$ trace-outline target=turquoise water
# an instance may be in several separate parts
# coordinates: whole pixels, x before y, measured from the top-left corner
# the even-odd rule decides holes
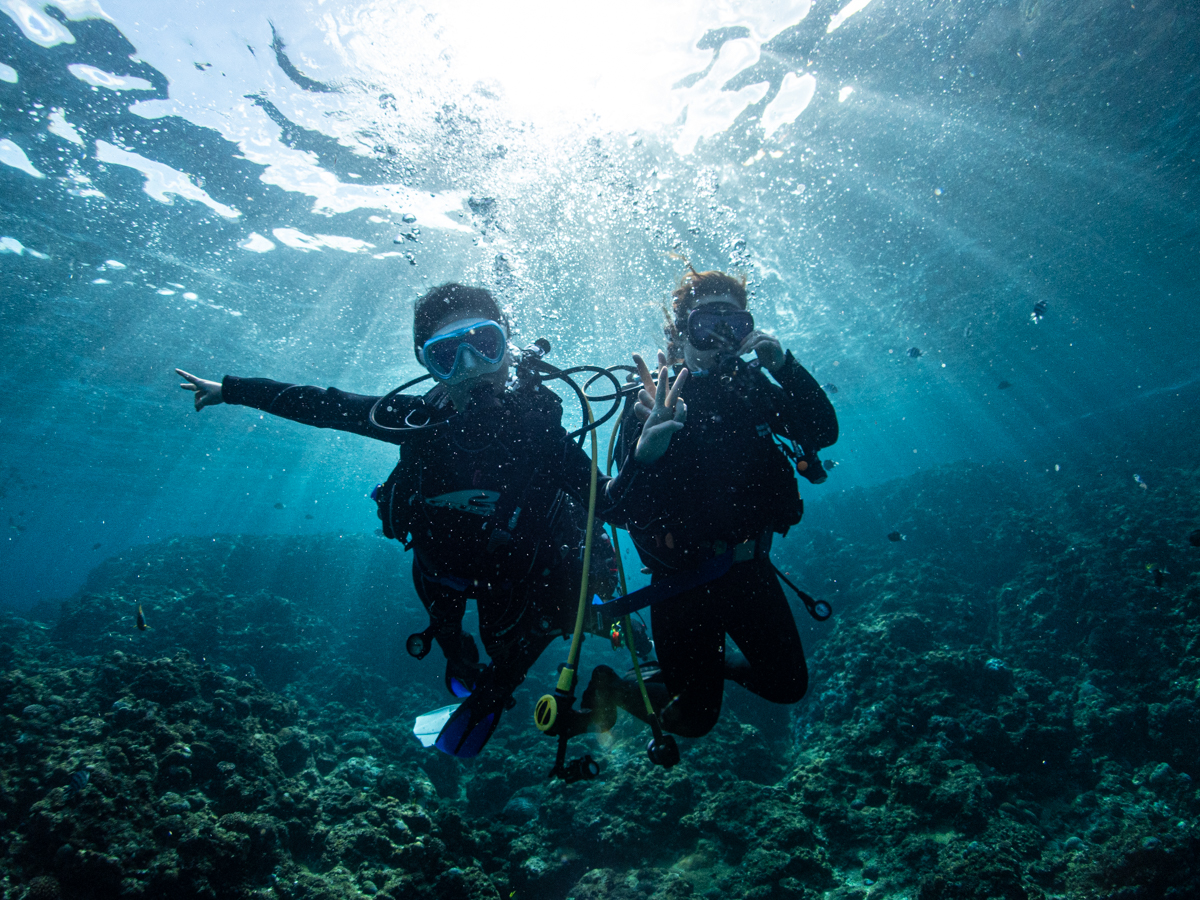
[[[391,470],[394,448],[226,408],[194,414],[171,369],[217,378],[229,372],[382,393],[417,372],[411,352],[411,301],[427,287],[450,279],[486,284],[512,309],[519,343],[548,337],[557,363],[616,363],[660,345],[660,306],[684,264],[746,272],[755,314],[825,383],[834,384],[843,437],[826,455],[839,464],[824,487],[807,491],[810,528],[835,522],[838,493],[958,460],[1005,461],[1045,474],[1080,450],[1135,428],[1193,429],[1197,350],[1197,11],[1185,2],[926,1],[616,4],[570,14],[551,4],[227,3],[0,0],[0,522],[0,599],[21,606],[71,593],[100,559],[174,534],[371,532],[376,523],[366,493]],[[1155,485],[1144,447],[1112,468]]]

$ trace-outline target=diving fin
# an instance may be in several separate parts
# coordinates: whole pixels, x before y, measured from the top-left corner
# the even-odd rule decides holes
[[[469,704],[464,704],[452,713],[434,742],[440,751],[459,758],[472,758],[478,755],[497,726],[500,715],[499,709],[476,719],[477,713]]]
[[[455,711],[459,708],[460,704],[452,704],[416,717],[413,732],[424,748],[433,745],[437,739],[439,734]]]

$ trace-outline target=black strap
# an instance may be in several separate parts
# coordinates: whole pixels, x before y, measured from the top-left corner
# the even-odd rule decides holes
[[[598,606],[599,610],[607,616],[618,617],[647,607],[712,581],[727,573],[733,564],[735,550],[731,549],[707,561],[694,571],[679,573]]]
[[[818,621],[826,621],[832,614],[832,606],[826,601],[818,601],[796,586],[772,563],[772,567],[778,577],[794,591],[805,605],[811,616]]]
[[[732,549],[707,561],[696,570],[675,575],[595,607],[606,616],[617,617],[646,608],[714,580],[726,574],[733,564],[734,551]],[[826,621],[832,614],[832,606],[826,601],[816,600],[791,582],[780,570],[771,563],[776,575],[797,594],[812,617],[818,621]]]

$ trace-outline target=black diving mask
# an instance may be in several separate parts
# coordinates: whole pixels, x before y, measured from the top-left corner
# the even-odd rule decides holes
[[[721,348],[730,345],[735,348],[740,346],[745,339],[754,329],[754,320],[752,315],[746,310],[731,306],[717,305],[705,305],[692,310],[688,315],[686,331],[687,339],[695,349],[704,351]]]

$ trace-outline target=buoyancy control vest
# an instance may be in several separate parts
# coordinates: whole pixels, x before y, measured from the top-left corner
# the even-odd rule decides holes
[[[782,448],[778,418],[783,412],[772,385],[754,368],[741,363],[732,373],[694,376],[683,392],[688,406],[688,425],[674,436],[666,455],[649,471],[640,474],[636,489],[646,494],[641,513],[633,516],[628,528],[644,562],[655,572],[692,568],[738,542],[762,537],[766,533],[784,534],[801,520],[803,509],[793,462]],[[623,422],[625,452],[632,452],[636,423],[629,412]]]
[[[401,458],[386,481],[374,493],[383,533],[413,550],[424,575],[446,585],[470,592],[507,588],[531,578],[545,575],[573,557],[581,561],[587,510],[568,491],[563,475],[569,446],[561,422],[561,400],[545,387],[533,386],[505,392],[498,408],[452,419],[437,429],[417,435],[401,446]],[[597,522],[592,554],[591,589],[606,598],[616,585],[615,554]]]

